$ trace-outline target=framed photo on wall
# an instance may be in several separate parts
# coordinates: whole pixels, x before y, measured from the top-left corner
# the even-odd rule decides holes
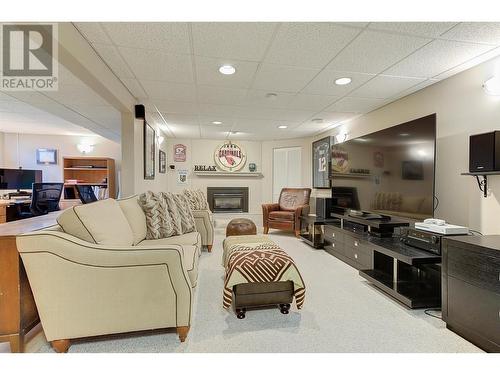
[[[155,178],[155,170],[156,140],[156,136],[154,128],[149,125],[145,120],[144,122],[144,179],[151,180]]]
[[[160,150],[159,151],[159,173],[166,173],[166,154],[164,151]]]
[[[48,165],[53,164],[57,164],[57,150],[55,149],[49,149],[41,148],[36,150],[36,156],[37,164]]]
[[[312,153],[313,163],[312,167],[313,173],[313,188],[331,188],[330,174],[331,162],[331,155],[332,137],[326,137],[312,143]]]

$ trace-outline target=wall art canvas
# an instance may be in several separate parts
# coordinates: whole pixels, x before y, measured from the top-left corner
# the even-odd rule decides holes
[[[186,162],[187,146],[183,144],[175,144],[174,147],[174,162]]]
[[[167,162],[166,158],[166,154],[164,151],[160,150],[159,151],[159,173],[166,173],[166,166]]]
[[[144,124],[144,179],[151,180],[155,178],[155,170],[156,140],[156,136],[154,128],[145,121]]]
[[[331,152],[332,141],[332,137],[326,137],[317,141],[312,143],[313,169],[313,188],[330,188],[331,186],[330,176],[331,158],[330,152]]]
[[[407,180],[424,180],[423,163],[420,161],[403,161],[402,164],[402,179]]]

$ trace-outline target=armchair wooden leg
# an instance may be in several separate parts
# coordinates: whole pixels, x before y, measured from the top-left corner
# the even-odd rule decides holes
[[[57,340],[51,341],[51,345],[56,352],[59,353],[65,353],[69,350],[70,344],[70,340],[68,339],[63,339],[61,340]]]
[[[177,327],[177,333],[179,336],[180,341],[183,342],[186,340],[190,327],[191,326],[180,326],[182,327]]]
[[[268,234],[269,230],[269,227],[265,226],[264,225],[263,232],[264,234]]]
[[[212,251],[212,246],[214,245],[207,245],[207,249],[209,253],[210,252]]]

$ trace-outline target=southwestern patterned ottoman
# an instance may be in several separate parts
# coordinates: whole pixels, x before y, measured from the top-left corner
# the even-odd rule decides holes
[[[305,293],[305,286],[301,276],[292,258],[267,236],[263,235],[242,235],[226,237],[223,244],[223,257],[222,262],[225,269],[225,275],[223,299],[223,307],[227,309],[232,305],[234,296],[234,303],[238,319],[244,319],[247,308],[251,308],[278,305],[282,314],[288,314],[293,297],[299,310],[303,307]]]

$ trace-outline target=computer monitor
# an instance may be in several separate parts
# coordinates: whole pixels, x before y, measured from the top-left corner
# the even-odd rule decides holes
[[[0,169],[0,189],[18,190],[19,191],[22,189],[31,189],[33,183],[38,182],[42,182],[42,170],[12,169]]]

